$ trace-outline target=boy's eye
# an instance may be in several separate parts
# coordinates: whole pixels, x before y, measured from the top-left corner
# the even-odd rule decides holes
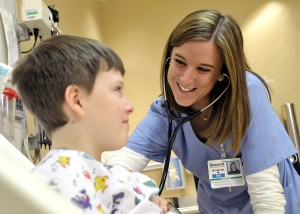
[[[115,88],[115,94],[116,92],[117,96],[122,97],[123,95],[123,90],[124,92],[123,87],[124,86],[118,86],[116,87]]]
[[[118,91],[122,91],[123,89],[123,87],[121,86],[117,86],[116,89]]]

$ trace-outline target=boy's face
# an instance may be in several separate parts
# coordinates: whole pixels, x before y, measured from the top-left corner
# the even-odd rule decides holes
[[[133,106],[124,94],[124,85],[123,78],[120,72],[114,69],[107,71],[102,71],[97,74],[93,90],[84,100],[84,105],[85,116],[81,119],[84,120],[86,130],[88,131],[93,142],[97,143],[96,148],[100,148],[101,152],[119,149],[125,145],[127,141],[129,128],[129,114],[133,112]]]

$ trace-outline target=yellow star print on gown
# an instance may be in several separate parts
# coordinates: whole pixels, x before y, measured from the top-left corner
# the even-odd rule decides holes
[[[70,157],[64,156],[60,156],[58,160],[57,161],[61,166],[65,168],[67,165],[70,165]]]
[[[95,179],[95,189],[96,191],[101,190],[102,190],[103,193],[106,188],[107,188],[106,181],[109,177],[107,176],[97,176]]]

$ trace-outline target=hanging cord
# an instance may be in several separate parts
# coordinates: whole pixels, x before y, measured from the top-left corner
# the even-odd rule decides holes
[[[27,53],[31,51],[36,45],[37,41],[37,39],[39,36],[39,29],[37,28],[32,29],[34,30],[34,43],[31,49],[27,51],[21,52],[22,53]]]

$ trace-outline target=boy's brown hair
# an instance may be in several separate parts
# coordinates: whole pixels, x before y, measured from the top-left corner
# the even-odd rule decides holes
[[[66,124],[68,120],[62,109],[62,104],[64,100],[65,89],[70,85],[74,84],[81,87],[90,93],[93,88],[96,76],[101,71],[107,71],[113,68],[121,72],[122,76],[126,73],[122,62],[118,55],[110,48],[104,44],[91,39],[80,37],[64,35],[60,35],[49,38],[43,41],[27,55],[19,60],[12,73],[13,84],[17,84],[18,91],[26,108],[33,113],[38,120],[49,135],[58,128]]]

